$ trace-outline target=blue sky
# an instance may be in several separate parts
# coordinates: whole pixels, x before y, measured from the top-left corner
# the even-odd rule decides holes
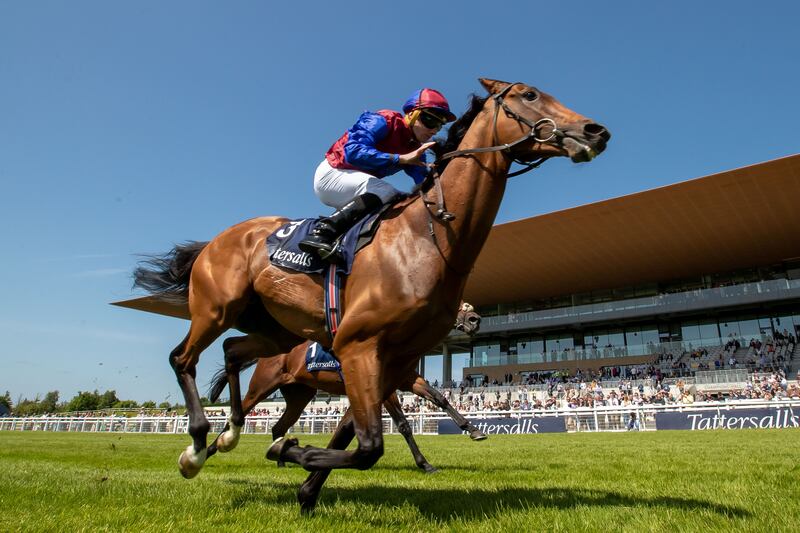
[[[82,390],[115,389],[121,398],[175,402],[181,398],[166,356],[186,333],[187,322],[109,306],[108,302],[132,297],[130,274],[140,253],[166,252],[176,241],[209,239],[232,224],[258,215],[279,214],[297,218],[328,213],[312,193],[312,174],[327,148],[365,109],[398,108],[414,89],[428,85],[445,93],[457,113],[464,110],[469,93],[481,91],[477,77],[527,82],[552,94],[569,107],[606,125],[614,135],[607,151],[591,164],[578,166],[560,159],[511,182],[496,222],[516,220],[798,153],[798,4],[794,2],[510,2],[328,2],[324,3],[210,2],[6,1],[0,2],[0,230],[2,237],[0,328],[0,393],[9,390],[14,400],[58,389],[65,400]],[[218,342],[205,353],[197,372],[203,387],[222,357]],[[407,190],[412,180],[397,175],[391,182]]]

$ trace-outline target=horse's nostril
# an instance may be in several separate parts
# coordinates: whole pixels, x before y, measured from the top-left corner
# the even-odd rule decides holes
[[[584,132],[589,135],[596,136],[600,136],[606,140],[610,139],[610,134],[607,129],[603,126],[599,124],[593,123],[589,123],[584,126]]]

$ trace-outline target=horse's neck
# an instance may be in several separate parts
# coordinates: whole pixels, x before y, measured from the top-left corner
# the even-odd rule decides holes
[[[460,157],[454,160],[447,166],[441,178],[447,209],[457,217],[450,224],[444,240],[447,244],[443,251],[451,264],[458,265],[459,270],[469,270],[476,259],[492,227],[504,193],[510,163],[499,151]],[[476,118],[459,146],[459,150],[490,146],[494,144],[491,114],[485,113]]]

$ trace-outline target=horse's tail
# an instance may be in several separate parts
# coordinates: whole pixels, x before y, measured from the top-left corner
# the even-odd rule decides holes
[[[222,392],[228,384],[227,377],[227,372],[225,366],[222,366],[214,375],[209,385],[208,397],[211,402],[216,402],[219,398]],[[257,363],[259,359],[254,359],[244,363],[240,368],[239,372],[241,372]]]
[[[177,245],[168,253],[161,255],[147,256],[133,272],[133,287],[143,289],[152,294],[156,294],[164,298],[181,302],[185,302],[188,297],[189,282],[191,271],[195,261],[208,242],[189,241],[185,243]]]

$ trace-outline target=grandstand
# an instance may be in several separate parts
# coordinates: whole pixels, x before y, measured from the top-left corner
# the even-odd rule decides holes
[[[609,381],[649,377],[694,379],[696,373],[742,369],[749,372],[781,370],[792,377],[798,366],[800,319],[800,183],[800,154],[575,208],[495,226],[469,280],[464,297],[484,316],[480,332],[473,339],[453,331],[438,350],[424,357],[419,367],[424,376],[448,384],[543,384],[553,377],[591,376]]]

